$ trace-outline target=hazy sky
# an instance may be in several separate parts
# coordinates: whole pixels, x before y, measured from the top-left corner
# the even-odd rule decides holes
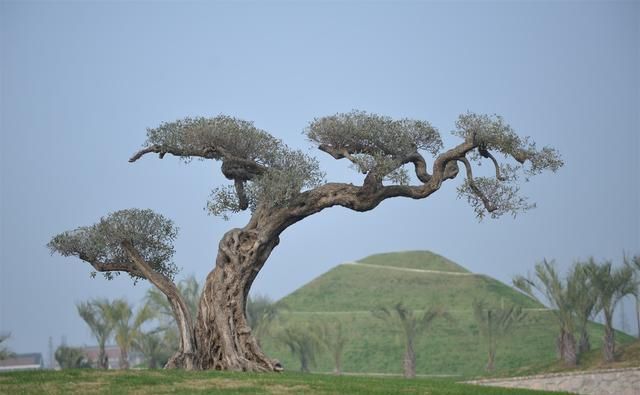
[[[591,256],[620,260],[623,252],[640,253],[640,117],[640,2],[454,2],[328,2],[138,2],[0,2],[1,54],[0,332],[11,331],[10,347],[16,352],[46,352],[48,336],[76,345],[94,343],[74,304],[95,297],[123,297],[138,303],[150,285],[141,283],[134,287],[126,275],[113,281],[89,278],[90,267],[77,259],[51,256],[45,246],[53,234],[97,221],[100,216],[125,207],[151,208],[173,219],[180,228],[176,258],[182,277],[193,273],[201,282],[213,266],[218,241],[226,230],[243,225],[249,216],[241,214],[226,222],[203,211],[210,189],[226,181],[212,161],[184,164],[174,157],[148,156],[132,165],[126,161],[145,141],[145,128],[186,116],[228,114],[249,120],[295,147],[309,147],[300,131],[315,117],[356,109],[392,116],[429,120],[443,135],[447,147],[459,141],[449,134],[459,113],[470,111],[501,114],[521,134],[559,149],[567,165],[557,174],[538,176],[522,189],[539,207],[518,217],[478,222],[466,201],[456,199],[455,179],[426,201],[388,200],[372,212],[360,214],[337,208],[322,212],[288,229],[252,289],[278,299],[339,263],[386,251],[429,248],[476,272],[485,273],[506,282],[544,257],[556,259],[565,269],[576,259]],[[361,180],[345,164],[317,151],[330,180]]]

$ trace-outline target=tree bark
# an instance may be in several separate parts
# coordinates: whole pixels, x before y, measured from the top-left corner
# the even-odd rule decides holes
[[[256,230],[234,229],[225,234],[219,245],[219,249],[214,270],[207,277],[200,302],[198,318],[195,330],[196,342],[198,346],[196,357],[197,364],[200,369],[206,369],[241,371],[281,371],[282,367],[279,361],[268,358],[262,351],[247,322],[245,314],[247,296],[253,281],[273,249],[279,242],[278,237],[264,238]]]
[[[336,375],[340,375],[342,374],[341,363],[341,350],[334,352],[334,374]]]
[[[413,342],[408,339],[407,342],[404,358],[404,378],[415,378],[416,374],[416,357]]]
[[[488,372],[492,372],[495,368],[495,361],[497,344],[495,343],[494,339],[491,339],[489,343],[488,358],[487,363],[484,369]]]
[[[168,278],[152,269],[142,257],[131,243],[123,241],[122,246],[129,256],[140,273],[160,290],[167,298],[174,314],[179,331],[180,341],[179,349],[168,361],[164,368],[183,368],[187,370],[192,370],[197,368],[194,362],[196,347],[192,318],[185,300],[174,283]]]
[[[566,366],[573,367],[577,365],[577,361],[576,342],[573,334],[569,331],[562,329],[557,342],[558,350],[561,358]]]
[[[97,365],[99,369],[108,369],[108,360],[104,345],[102,343],[99,348],[99,353],[98,358]]]
[[[589,335],[586,326],[585,326],[581,331],[579,343],[578,348],[578,354],[582,354],[591,350],[591,347]]]
[[[603,342],[603,357],[605,362],[613,362],[615,357],[615,338],[614,331],[612,327],[612,323],[608,320],[606,321]]]
[[[119,365],[120,369],[129,369],[128,352],[129,351],[125,348],[120,347],[120,360]]]
[[[636,317],[638,334],[637,335],[638,339],[640,339],[640,296],[636,296],[635,298],[636,304]]]

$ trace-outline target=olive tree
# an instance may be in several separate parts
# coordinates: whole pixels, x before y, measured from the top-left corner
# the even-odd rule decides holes
[[[220,161],[222,175],[231,182],[214,189],[207,207],[211,214],[227,217],[231,214],[247,210],[252,214],[245,227],[228,230],[219,243],[215,266],[204,284],[197,320],[193,321],[171,280],[176,271],[169,258],[174,251],[170,243],[175,236],[174,228],[166,219],[147,211],[124,211],[105,218],[101,221],[111,225],[84,228],[58,236],[51,244],[52,249],[67,255],[76,255],[107,275],[120,271],[149,280],[172,299],[175,313],[182,315],[182,356],[173,359],[173,365],[201,369],[264,371],[281,370],[280,364],[263,353],[252,332],[245,316],[247,297],[252,283],[279,241],[280,234],[290,226],[327,208],[338,206],[361,212],[372,210],[386,199],[398,197],[424,199],[439,190],[444,182],[456,178],[461,164],[467,176],[458,189],[460,196],[466,197],[479,217],[512,214],[534,207],[518,194],[518,181],[546,170],[556,171],[562,164],[558,152],[548,147],[538,149],[532,140],[518,136],[501,117],[467,113],[460,116],[453,134],[462,139],[459,144],[444,152],[439,132],[426,121],[406,119],[397,120],[364,112],[354,111],[313,119],[304,132],[311,143],[335,159],[346,159],[364,176],[361,184],[327,182],[317,160],[301,151],[290,148],[280,140],[246,121],[227,116],[189,118],[165,123],[147,130],[147,142],[129,160],[134,163],[149,154],[157,154],[161,158],[172,155],[187,162],[196,159]],[[495,177],[474,176],[471,163],[489,160],[495,169]],[[430,172],[425,154],[434,156]],[[502,155],[507,162],[498,162]]]
[[[103,218],[96,224],[61,233],[53,237],[48,246],[51,250],[65,256],[76,256],[93,267],[92,277],[101,272],[107,280],[124,271],[135,281],[146,279],[158,288],[167,298],[177,322],[180,336],[180,346],[178,352],[168,361],[168,367],[183,367],[189,369],[194,369],[195,342],[192,317],[184,297],[173,281],[178,269],[172,259],[174,252],[173,243],[178,231],[171,221],[149,210],[128,209],[115,212]]]

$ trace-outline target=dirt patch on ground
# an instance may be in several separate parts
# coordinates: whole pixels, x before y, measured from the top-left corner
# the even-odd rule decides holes
[[[259,385],[255,382],[244,380],[240,380],[221,378],[212,379],[208,378],[204,378],[202,379],[193,379],[182,381],[178,381],[172,384],[154,385],[142,388],[137,388],[129,392],[129,393],[137,395],[152,394],[159,394],[172,393],[176,390],[187,390],[195,392],[199,392],[221,390],[230,390],[251,388]]]
[[[280,394],[292,394],[311,393],[311,387],[304,385],[298,385],[288,386],[277,384],[272,385],[267,385],[265,389],[271,393],[275,395]]]

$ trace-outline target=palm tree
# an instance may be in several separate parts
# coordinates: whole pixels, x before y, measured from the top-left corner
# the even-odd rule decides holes
[[[640,339],[640,255],[637,255],[630,259],[625,255],[623,259],[624,259],[624,264],[634,269],[634,275],[636,286],[636,291],[634,295],[636,307],[636,317],[638,333],[637,337]]]
[[[280,304],[277,304],[266,295],[257,295],[255,296],[249,296],[247,300],[246,311],[247,322],[252,329],[253,333],[259,342],[263,336],[268,335],[272,323],[278,318],[280,311],[284,306]]]
[[[91,332],[98,342],[99,351],[97,367],[101,369],[108,369],[108,358],[105,350],[105,346],[112,334],[114,325],[109,316],[111,305],[107,299],[94,299],[87,302],[81,302],[76,305],[79,314],[89,327]]]
[[[389,309],[384,307],[380,307],[372,312],[375,317],[383,320],[394,326],[398,325],[401,327],[405,342],[404,371],[405,378],[414,378],[416,374],[416,365],[415,342],[418,336],[431,326],[432,322],[439,317],[451,319],[450,315],[442,309],[435,308],[431,308],[427,310],[420,316],[416,313],[404,307],[401,303],[397,303],[393,308]]]
[[[563,281],[556,270],[554,261],[549,262],[545,259],[535,265],[535,276],[526,278],[522,276],[516,276],[513,280],[513,285],[526,294],[544,304],[543,298],[549,304],[560,326],[560,331],[556,344],[559,356],[567,366],[575,366],[577,363],[577,357],[576,342],[573,334],[576,320],[573,294],[570,290],[567,281]],[[538,294],[545,295],[541,298]]]
[[[626,296],[637,292],[637,286],[633,276],[633,269],[629,266],[624,266],[614,269],[611,261],[607,261],[599,265],[593,265],[589,266],[589,272],[590,278],[593,288],[597,295],[597,309],[603,313],[605,321],[605,332],[603,340],[603,355],[605,362],[613,362],[615,355],[615,333],[613,327],[613,318],[615,309],[618,302]]]
[[[7,334],[0,334],[0,360],[2,360],[13,357],[14,353],[9,350],[6,346],[6,339],[7,341],[10,337],[10,333],[5,333]],[[5,343],[5,345],[2,345],[2,343]]]
[[[526,319],[527,315],[520,307],[513,306],[506,308],[489,308],[484,301],[474,301],[472,305],[474,313],[474,317],[480,329],[480,333],[485,339],[488,345],[488,360],[485,369],[488,371],[493,371],[495,367],[495,360],[498,340],[512,329],[514,324],[520,323]]]
[[[315,327],[318,333],[318,338],[331,354],[334,361],[334,372],[337,376],[342,374],[342,368],[341,364],[343,351],[349,340],[347,333],[340,321],[336,321],[330,322],[326,321],[322,321]]]
[[[111,322],[114,326],[115,335],[115,339],[120,349],[121,354],[120,359],[120,368],[125,369],[129,369],[128,353],[129,349],[133,346],[134,342],[140,335],[140,331],[142,324],[153,317],[153,310],[146,304],[142,306],[134,316],[131,305],[124,299],[115,299],[111,305],[110,312],[110,318]]]
[[[316,336],[311,326],[291,325],[291,324],[281,329],[276,336],[277,340],[286,345],[293,356],[299,359],[301,367],[301,372],[308,373],[310,372],[310,367],[315,365],[315,356],[320,346],[319,340]]]
[[[594,289],[590,277],[589,272],[596,264],[593,258],[589,258],[586,262],[578,262],[573,265],[568,275],[567,282],[573,305],[576,318],[576,325],[579,336],[578,345],[578,355],[583,354],[591,349],[591,345],[588,330],[588,323],[596,315],[597,295]]]
[[[162,335],[162,329],[158,328],[148,332],[140,332],[134,341],[133,347],[144,355],[149,369],[156,369],[169,359],[171,352],[164,344],[164,338]]]

